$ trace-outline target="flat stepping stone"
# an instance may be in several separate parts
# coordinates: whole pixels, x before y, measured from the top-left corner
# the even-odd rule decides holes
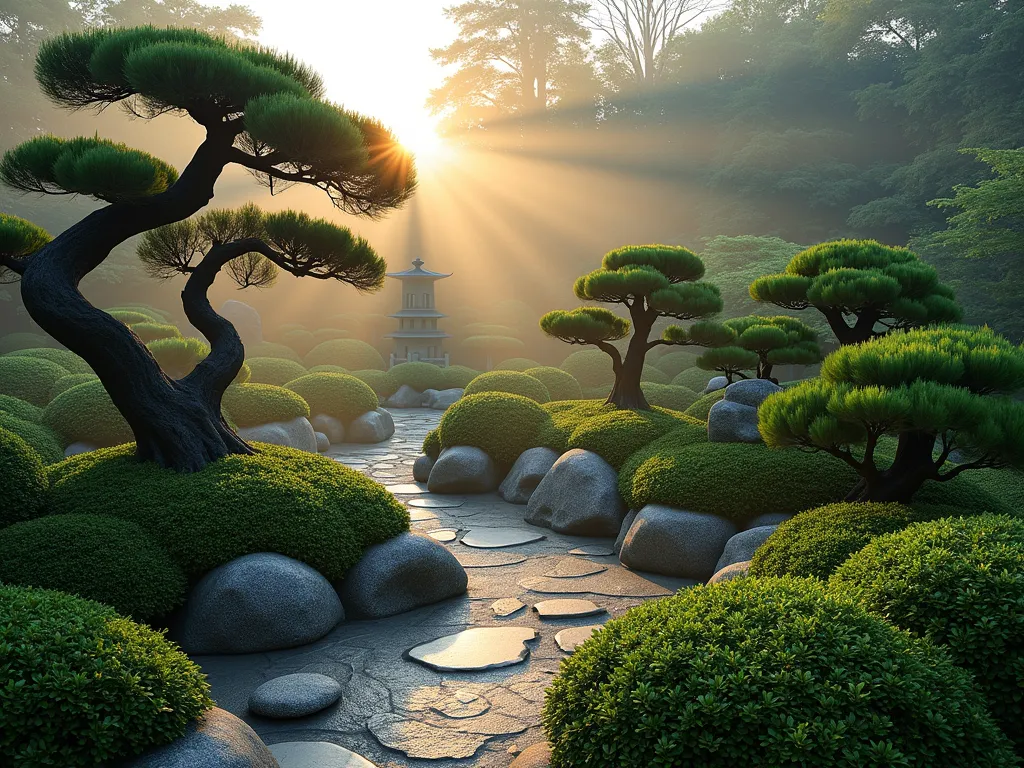
[[[616,597],[659,597],[672,595],[673,591],[639,576],[635,573],[621,568],[617,568],[599,574],[577,578],[562,578],[538,577],[525,579],[519,582],[520,586],[533,592],[545,594],[591,594]]]
[[[601,573],[607,570],[607,567],[599,564],[577,558],[564,558],[558,562],[553,570],[543,575],[550,578],[566,578],[581,577]]]
[[[616,554],[613,550],[607,547],[596,545],[586,545],[569,550],[568,554],[576,556],[608,556]]]
[[[490,710],[491,704],[486,698],[465,689],[460,689],[450,696],[430,706],[433,711],[448,718],[457,719],[473,718],[482,715]]]
[[[544,535],[516,528],[482,528],[468,531],[460,542],[466,546],[483,549],[498,548],[527,544],[546,539]]]
[[[506,566],[520,564],[527,561],[527,557],[510,553],[495,552],[486,554],[466,552],[458,552],[455,557],[464,568],[485,568]]]
[[[381,479],[385,479],[389,480],[398,478],[399,476],[394,473],[388,472],[373,472],[372,475],[374,478]]]
[[[531,653],[525,642],[536,639],[538,633],[531,627],[507,627],[476,627],[414,647],[407,653],[411,659],[437,671],[481,671],[511,666],[523,662]]]
[[[304,673],[296,673],[275,678],[262,684],[251,694],[248,705],[251,713],[269,718],[280,719],[303,717],[320,711],[334,704],[341,698],[342,686],[335,680],[322,674]]]
[[[432,497],[412,499],[406,502],[407,506],[429,509],[446,509],[457,508],[463,506],[464,502],[458,502]]]
[[[380,464],[375,464],[373,468],[377,470],[392,470],[396,468],[395,465],[387,463],[378,463]]]
[[[418,484],[406,484],[394,484],[385,486],[386,490],[396,495],[410,495],[425,494],[428,492],[427,488]]]
[[[602,629],[602,625],[588,625],[584,626],[567,628],[560,631],[555,635],[555,642],[561,650],[571,655],[578,646],[590,638],[594,632]]]
[[[438,727],[390,713],[376,714],[368,720],[367,727],[380,744],[386,747],[403,753],[411,758],[428,759],[460,759],[473,757],[476,753],[488,740],[488,735],[468,734],[451,729]]]
[[[409,514],[410,516],[410,521],[415,522],[421,522],[438,519],[435,513],[424,510],[410,510]]]
[[[355,753],[342,747],[328,742],[305,741],[301,742],[285,742],[269,745],[269,749],[281,768],[376,768],[375,764]]]
[[[524,603],[515,598],[503,598],[492,603],[491,608],[495,615],[499,617],[506,617],[511,615],[526,607]]]
[[[554,599],[537,602],[532,608],[542,618],[553,619],[586,617],[604,613],[605,609],[588,600],[578,599]]]
[[[439,530],[428,531],[428,535],[432,538],[440,542],[445,543],[453,541],[457,538],[457,530],[441,529]]]

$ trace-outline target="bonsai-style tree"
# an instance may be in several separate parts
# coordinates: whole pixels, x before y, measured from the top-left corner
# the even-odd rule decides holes
[[[987,328],[942,327],[898,332],[859,345],[843,347],[825,359],[820,377],[771,396],[759,408],[759,428],[767,444],[774,447],[792,446],[828,452],[853,467],[862,478],[847,500],[909,502],[925,481],[947,481],[970,469],[1007,466],[1024,467],[1024,405],[1007,396],[1024,387],[1024,351]],[[899,441],[893,456],[878,447],[882,435],[892,435]],[[954,465],[949,458],[956,449],[960,462]]]
[[[793,310],[801,310],[813,307],[822,313],[841,345],[859,343],[894,330],[958,321],[962,315],[952,289],[939,282],[936,271],[907,249],[882,245],[872,240],[838,240],[813,246],[793,256],[784,273],[760,277],[749,286],[752,299]]]
[[[289,57],[261,48],[235,45],[194,30],[143,27],[64,34],[40,47],[36,64],[37,82],[52,101],[71,110],[117,103],[144,119],[169,112],[188,116],[203,127],[207,135],[180,176],[165,163],[141,151],[98,138],[37,137],[7,152],[0,163],[0,179],[17,190],[46,194],[86,194],[108,203],[50,241],[24,222],[5,219],[0,225],[0,260],[6,275],[20,274],[22,299],[29,313],[45,331],[90,363],[135,434],[138,457],[189,472],[226,455],[251,451],[221,420],[216,390],[232,378],[238,350],[235,330],[210,310],[201,295],[223,265],[251,285],[267,281],[274,265],[297,274],[329,278],[353,274],[337,265],[365,257],[371,273],[378,262],[341,230],[292,214],[260,219],[267,239],[251,237],[249,214],[226,215],[239,236],[222,242],[206,236],[163,252],[183,269],[195,267],[184,299],[192,320],[210,339],[213,353],[179,382],[165,376],[143,343],[121,322],[92,306],[77,289],[81,279],[105,260],[113,248],[134,236],[189,218],[212,199],[217,178],[230,163],[242,166],[273,191],[299,182],[324,189],[336,207],[350,214],[377,217],[402,204],[415,189],[415,177],[410,159],[380,123],[325,102],[320,77]],[[163,234],[183,236],[194,230],[187,227]],[[208,231],[220,231],[207,220]]]
[[[704,264],[694,253],[683,247],[661,245],[625,246],[604,255],[601,268],[577,279],[573,290],[578,299],[623,305],[631,317],[627,320],[604,308],[584,307],[569,311],[553,311],[541,317],[540,326],[545,333],[566,343],[596,346],[611,357],[616,380],[607,402],[625,409],[650,409],[640,386],[644,362],[648,351],[660,345],[718,347],[731,343],[736,334],[722,324],[704,320],[686,328],[676,325],[668,326],[657,340],[649,340],[655,321],[664,317],[680,320],[701,320],[722,311],[722,303],[717,286],[699,280],[704,274]],[[626,338],[633,329],[624,357],[612,343]]]
[[[753,369],[757,378],[775,381],[772,376],[773,366],[778,365],[809,365],[821,361],[821,353],[815,331],[800,320],[785,316],[764,317],[760,316],[748,316],[728,320],[723,324],[737,334],[735,342],[730,346],[708,350],[697,361],[698,366],[705,370],[716,370],[724,373],[731,384],[733,376],[747,377],[741,371]]]

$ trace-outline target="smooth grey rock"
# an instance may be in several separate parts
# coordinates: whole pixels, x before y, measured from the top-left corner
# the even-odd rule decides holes
[[[531,746],[518,755],[509,768],[550,768],[550,764],[551,755],[549,746],[545,741]]]
[[[778,527],[770,525],[745,530],[735,534],[727,542],[723,552],[714,569],[716,573],[732,564],[751,560],[755,552]]]
[[[356,753],[329,742],[303,741],[301,742],[282,742],[271,745],[269,749],[282,768],[375,768],[374,764]]]
[[[303,717],[320,711],[334,704],[341,698],[342,687],[336,680],[325,675],[313,673],[295,673],[274,678],[260,685],[251,695],[248,702],[249,710],[254,714],[269,718],[282,719]]]
[[[571,598],[555,599],[541,601],[535,604],[533,608],[540,618],[555,619],[576,618],[587,617],[604,613],[605,609],[588,600]]]
[[[523,505],[527,503],[540,482],[558,459],[560,455],[552,449],[544,447],[536,447],[524,451],[518,458],[499,488],[499,493],[504,500],[510,503]]]
[[[65,458],[93,451],[98,449],[98,447],[92,444],[84,442],[77,442],[65,447],[64,454]]]
[[[317,441],[317,451],[320,453],[325,453],[330,449],[331,443],[327,435],[321,432],[315,432],[315,436]]]
[[[464,389],[460,388],[453,388],[451,389],[441,390],[432,400],[429,407],[434,410],[444,411],[463,397],[464,393]]]
[[[235,328],[241,340],[243,345],[258,344],[263,341],[261,316],[255,308],[243,302],[235,300],[227,300],[220,307],[219,314],[230,322]]]
[[[603,625],[586,625],[588,626],[573,627],[567,628],[560,631],[555,635],[555,642],[561,650],[569,654],[574,653],[577,647],[591,637],[593,633],[603,628]]]
[[[726,386],[724,397],[725,401],[732,402],[757,408],[770,395],[783,391],[780,386],[770,381],[763,379],[745,379]]]
[[[389,427],[388,422],[379,411],[371,411],[361,415],[351,422],[347,429],[347,441],[354,443],[362,443],[366,444],[383,442],[394,434],[393,424]]]
[[[413,474],[415,482],[428,482],[431,469],[433,468],[435,461],[430,456],[423,455],[418,457],[413,465]]]
[[[758,429],[758,408],[724,400],[721,400],[713,405],[709,411],[707,423],[708,438],[710,442],[725,442],[758,443],[763,441]]]
[[[708,583],[719,583],[746,576],[749,572],[750,564],[750,560],[733,563],[718,570],[711,578]]]
[[[422,406],[422,394],[408,385],[402,385],[395,393],[388,398],[388,406],[396,408],[417,408]]]
[[[335,417],[325,414],[317,414],[310,420],[315,431],[318,431],[326,435],[332,445],[337,445],[345,442],[345,428],[343,422]]]
[[[708,383],[702,393],[703,394],[708,394],[726,388],[728,385],[728,379],[724,376],[715,376]]]
[[[150,750],[137,757],[116,763],[121,768],[281,768],[271,752],[257,735],[246,723],[223,709],[215,708],[205,713],[202,717],[188,725],[185,735],[168,744]]]
[[[185,652],[192,654],[254,653],[305,645],[323,637],[345,617],[342,604],[329,582],[317,571],[304,563],[276,553],[255,553],[238,558],[209,571],[191,591],[183,611],[180,630],[180,644]]]
[[[262,425],[238,428],[237,433],[243,440],[263,442],[292,448],[312,453],[317,453],[317,439],[312,425],[306,417],[298,417],[286,422],[274,422]]]
[[[526,642],[536,639],[537,633],[533,628],[514,626],[474,627],[415,647],[408,652],[409,658],[437,671],[481,671],[500,668],[521,663],[529,656],[530,650]]]
[[[793,517],[793,514],[785,513],[765,513],[751,520],[744,526],[744,530],[749,530],[755,528],[766,526],[777,526]]]
[[[624,540],[620,555],[621,562],[632,569],[682,578],[706,581],[714,574],[716,565],[728,541],[738,530],[732,522],[711,514],[692,512],[664,505],[650,504],[641,509]]]
[[[338,588],[345,609],[350,615],[369,618],[383,618],[442,601],[465,593],[468,582],[467,574],[453,554],[445,547],[430,537],[419,533],[406,532],[367,549],[358,563],[348,571]]]
[[[431,407],[434,399],[439,393],[439,390],[435,389],[426,389],[421,394],[421,399],[420,403],[421,407]]]
[[[428,480],[428,490],[435,493],[461,494],[468,493],[486,493],[496,490],[499,483],[498,470],[492,458],[480,448],[469,446],[454,446],[443,451],[431,469]]]
[[[389,438],[393,437],[395,433],[395,423],[392,414],[384,408],[378,407],[375,412],[383,419]]]
[[[628,531],[638,514],[638,510],[629,510],[620,527],[619,533],[614,544],[613,548],[616,555],[620,553],[623,542]]]
[[[482,528],[469,530],[460,542],[466,546],[482,549],[492,549],[527,544],[542,540],[546,536],[517,528]]]
[[[618,492],[618,477],[615,469],[596,453],[580,449],[573,449],[562,455],[541,481],[528,502],[525,519],[528,523],[550,528],[559,533],[574,535],[615,537],[618,533],[627,509]]]

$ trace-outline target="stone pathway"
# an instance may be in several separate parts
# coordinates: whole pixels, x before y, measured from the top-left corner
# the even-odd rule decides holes
[[[403,768],[411,766],[505,768],[519,752],[543,739],[539,718],[546,688],[567,653],[561,647],[572,648],[598,625],[646,599],[671,594],[686,581],[638,574],[623,568],[611,552],[612,540],[565,536],[524,523],[525,507],[508,504],[495,495],[435,496],[413,481],[412,466],[426,433],[436,426],[441,414],[427,409],[392,410],[397,432],[388,444],[335,446],[327,455],[397,489],[396,496],[416,512],[412,528],[435,536],[454,552],[469,574],[468,596],[382,620],[344,622],[322,640],[300,648],[254,655],[197,657],[212,686],[216,703],[248,722],[267,743],[326,742],[351,750],[380,768]],[[269,679],[293,673],[325,674],[342,685],[341,702],[297,720],[272,720],[249,714],[248,701],[254,690]],[[532,606],[559,598],[590,601],[603,612],[581,611],[578,617],[544,618]],[[461,660],[484,671],[440,671],[411,657],[410,650],[423,645],[445,657],[437,666],[447,669]],[[303,750],[288,744],[283,768],[315,768],[328,763],[303,759],[322,748]],[[488,650],[507,660],[510,640],[524,650],[524,661],[488,670]],[[539,540],[490,548],[465,546],[460,539],[472,530],[471,540],[488,544],[545,537]],[[474,628],[509,628],[511,632],[459,634]],[[515,599],[528,608],[505,613]],[[486,641],[483,648],[470,642],[478,636]]]

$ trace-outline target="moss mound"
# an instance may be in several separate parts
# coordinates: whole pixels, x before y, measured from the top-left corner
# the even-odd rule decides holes
[[[831,589],[854,594],[864,607],[898,627],[947,647],[954,662],[972,673],[977,685],[987,698],[993,717],[1019,748],[1024,745],[1024,589],[1024,521],[1004,516],[983,516],[971,518],[944,519],[914,524],[902,531],[878,537],[840,566],[830,581]]]
[[[954,666],[942,650],[905,634],[845,598],[831,594],[817,581],[794,579],[740,579],[726,583],[692,588],[666,599],[648,602],[609,622],[565,661],[547,692],[542,721],[552,748],[552,767],[647,768],[653,765],[734,768],[739,765],[876,766],[1012,766],[1016,761],[1007,738],[995,726],[969,676]]]
[[[274,358],[290,360],[296,363],[302,364],[302,357],[290,347],[283,344],[263,341],[259,343],[246,345],[245,350],[246,358]]]
[[[58,395],[44,410],[42,423],[54,431],[61,439],[64,447],[77,442],[84,442],[100,447],[108,447],[132,441],[134,436],[127,422],[114,405],[102,383],[98,379],[79,384]]]
[[[558,368],[542,366],[529,369],[524,372],[541,382],[548,391],[552,401],[581,400],[583,395],[582,389],[578,381],[569,374]]]
[[[0,355],[4,355],[13,351],[35,348],[46,347],[51,347],[55,348],[59,347],[58,343],[53,339],[42,334],[22,332],[18,332],[0,336]]]
[[[158,339],[145,345],[166,375],[173,379],[179,380],[187,376],[195,369],[197,365],[209,355],[211,350],[208,344],[200,339],[192,337],[179,338],[175,337]],[[250,370],[247,364],[243,363],[242,367],[234,379],[234,383],[245,383],[250,377]]]
[[[639,451],[626,462],[620,474],[620,491],[630,508],[639,509],[650,503],[660,503],[693,511],[715,514],[740,523],[768,513],[794,513],[842,500],[857,482],[858,477],[852,469],[837,464],[831,456],[791,450],[773,450],[759,444],[699,442],[674,448],[655,443]]]
[[[1024,512],[1024,473],[1008,468],[1006,469],[989,469],[971,470],[959,476],[981,491],[986,492],[998,499],[1012,511]],[[992,512],[999,511],[992,508]]]
[[[323,339],[318,339],[312,332],[302,329],[296,329],[284,333],[281,337],[282,342],[297,352],[300,356],[304,357]]]
[[[352,375],[332,373],[316,373],[305,375],[287,384],[287,389],[296,393],[308,403],[310,412],[314,415],[324,414],[334,417],[347,424],[363,414],[376,409],[379,405],[378,397],[368,385]]]
[[[514,357],[503,360],[495,366],[493,370],[498,371],[504,371],[525,372],[532,368],[536,368],[542,366],[539,362],[527,358],[519,357]]]
[[[81,357],[67,350],[48,347],[18,350],[10,352],[9,356],[16,357],[21,356],[47,360],[58,365],[70,374],[93,374],[92,368]]]
[[[632,454],[661,437],[679,428],[694,430],[702,426],[680,414],[676,417],[662,411],[611,410],[585,419],[571,432],[566,447],[588,450],[598,454],[618,470]]]
[[[699,368],[693,367],[684,370],[672,378],[670,383],[677,386],[685,386],[699,393],[703,391],[712,378],[717,374],[711,371],[705,371]]]
[[[41,459],[46,464],[57,462],[63,459],[63,449],[57,434],[51,429],[38,423],[21,419],[0,411],[0,428],[15,434],[25,441],[29,446]]]
[[[182,334],[176,326],[168,324],[152,322],[145,322],[143,323],[137,323],[130,326],[132,331],[143,343],[147,343],[161,339],[174,338],[181,338]]]
[[[69,374],[66,369],[46,359],[28,356],[5,355],[0,358],[0,394],[5,394],[41,407],[49,403],[49,393],[58,380]]]
[[[5,683],[0,690],[0,764],[28,766],[53,765],[91,767],[119,761],[182,736],[188,724],[212,706],[208,683],[198,667],[156,631],[122,617],[109,607],[60,592],[0,585],[0,642],[5,647],[3,668]]]
[[[229,456],[191,474],[182,474],[133,459],[133,446],[121,446],[73,457],[49,469],[51,488],[48,507],[52,513],[107,515],[134,522],[163,547],[190,578],[197,578],[219,565],[246,554],[274,551],[305,562],[333,581],[341,578],[367,547],[386,540],[408,529],[408,512],[382,486],[332,460],[304,452],[258,443],[259,453],[249,456]]]
[[[544,384],[537,379],[527,374],[513,371],[492,371],[479,375],[465,387],[465,394],[469,395],[487,392],[503,392],[526,397],[538,403],[545,403],[550,401],[550,394]]]
[[[282,358],[266,357],[256,357],[245,360],[250,369],[249,383],[256,384],[265,384],[281,386],[306,374],[306,370],[300,363]]]
[[[444,385],[441,389],[449,389],[458,388],[463,389],[475,378],[481,373],[469,367],[457,365],[442,369],[443,373],[443,381]]]
[[[685,414],[705,422],[707,421],[710,410],[713,405],[724,398],[724,389],[720,389],[706,395],[699,395],[696,401],[684,411]]]
[[[644,364],[641,376],[641,381],[657,384],[666,385],[670,385],[671,378],[654,365]]]
[[[131,326],[136,324],[156,322],[158,319],[155,314],[136,309],[128,308],[117,308],[115,309],[107,310],[107,314],[125,325]]]
[[[423,441],[422,448],[423,453],[435,461],[439,456],[442,449],[440,440],[439,429],[436,428],[428,433]]]
[[[334,339],[317,344],[305,357],[305,362],[308,368],[319,365],[335,365],[352,370],[363,370],[367,369],[386,370],[385,362],[379,352],[373,347],[365,342],[354,339]]]
[[[694,391],[682,386],[666,385],[646,382],[641,384],[641,390],[650,405],[657,406],[682,413],[695,403],[699,396]]]
[[[108,314],[119,313],[132,313],[145,317],[148,321],[160,323],[164,323],[168,322],[168,314],[162,310],[143,304],[130,304],[104,309]]]
[[[0,413],[6,414],[27,421],[37,423],[41,421],[43,409],[12,396],[0,394]]]
[[[79,384],[99,380],[95,374],[83,373],[85,374],[70,374],[63,377],[56,382],[51,389],[49,395],[51,401],[64,392]]]
[[[500,464],[507,465],[513,464],[522,452],[540,444],[539,438],[545,426],[550,423],[550,417],[535,401],[519,395],[499,392],[485,392],[464,396],[444,413],[439,426],[439,439],[443,448],[463,445],[481,448]]]
[[[685,370],[692,368],[696,366],[696,360],[699,355],[693,352],[687,351],[672,351],[664,354],[655,360],[656,367],[668,376],[670,380],[673,379]]]
[[[185,576],[164,551],[158,546],[134,523],[100,515],[56,515],[29,520],[0,529],[0,583],[59,590],[109,605],[119,612],[145,622],[166,615],[183,602],[187,588]]]
[[[40,513],[44,502],[48,484],[42,460],[26,441],[16,434],[4,428],[0,428],[0,478],[2,478],[2,495],[3,501],[0,505],[0,531],[6,526],[19,521],[32,519]]]
[[[310,416],[309,407],[304,399],[291,390],[275,385],[246,383],[229,386],[223,396],[222,405],[239,427],[249,427],[276,422],[286,422],[297,418]]]
[[[347,369],[339,366],[327,365],[319,365],[308,369],[307,373],[333,373],[350,374],[351,372]]]
[[[445,370],[437,366],[429,363],[419,362],[407,362],[395,366],[388,372],[395,381],[399,387],[404,385],[421,392],[431,389],[441,390],[447,388]]]
[[[372,369],[352,371],[351,375],[358,379],[371,388],[378,397],[378,399],[387,398],[396,393],[400,385],[393,375],[391,371],[384,371]],[[320,368],[326,368],[325,365]]]
[[[606,385],[610,388],[615,379],[611,358],[600,350],[589,349],[575,352],[569,355],[561,364],[560,368],[574,377],[584,390],[592,388],[601,387]]]

